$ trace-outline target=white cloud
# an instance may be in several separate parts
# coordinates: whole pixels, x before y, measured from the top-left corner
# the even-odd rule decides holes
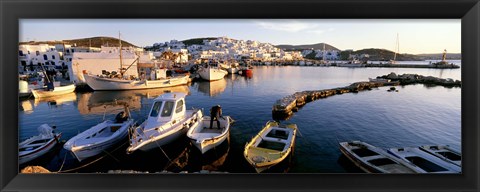
[[[303,22],[292,20],[279,20],[277,21],[257,21],[255,22],[257,26],[264,29],[280,31],[288,32],[293,33],[301,32],[306,33],[310,33],[318,35],[323,34],[326,32],[330,32],[336,30],[333,28],[323,28],[317,24],[313,24],[308,22]]]
[[[324,33],[326,31],[319,29],[315,29],[313,30],[309,30],[306,32],[313,33],[319,35]]]

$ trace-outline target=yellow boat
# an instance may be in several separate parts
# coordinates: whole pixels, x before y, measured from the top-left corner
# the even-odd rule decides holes
[[[280,125],[278,122],[270,121],[266,123],[266,125],[250,142],[246,144],[244,152],[244,156],[247,161],[255,168],[258,173],[262,172],[279,163],[283,161],[291,152],[293,150],[297,128],[296,124]]]

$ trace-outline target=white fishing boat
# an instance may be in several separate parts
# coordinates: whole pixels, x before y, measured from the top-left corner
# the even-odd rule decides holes
[[[86,83],[94,90],[134,90],[139,89],[162,88],[188,84],[189,80],[189,75],[184,75],[173,77],[167,77],[166,73],[166,69],[162,69],[157,67],[151,69],[150,74],[145,76],[139,75],[139,77],[132,77],[124,74],[131,68],[134,63],[138,63],[140,56],[139,56],[126,68],[124,68],[122,57],[122,51],[119,51],[119,60],[120,62],[119,73],[111,74],[94,75],[84,72],[84,78]],[[122,42],[119,35],[119,50],[122,50]]]
[[[127,90],[144,89],[159,88],[174,87],[172,86],[186,85],[189,81],[189,75],[184,75],[173,77],[163,78],[152,80],[142,79],[144,80],[137,79],[129,80],[131,79],[116,78],[112,78],[103,76],[87,74],[84,74],[85,82],[94,90]]]
[[[43,124],[37,128],[39,135],[34,136],[20,143],[19,144],[19,164],[23,164],[30,161],[35,159],[45,154],[53,148],[59,141],[61,137],[61,133],[54,133],[53,128],[46,124]]]
[[[73,84],[69,84],[71,85],[59,86],[54,86],[54,88],[49,90],[48,88],[35,89],[31,90],[32,93],[35,98],[40,98],[57,96],[66,94],[71,93],[73,93],[75,90],[75,85]]]
[[[281,125],[277,122],[269,121],[265,126],[250,142],[246,144],[244,151],[244,156],[248,163],[253,166],[258,173],[262,172],[281,162],[292,152],[294,147],[297,128],[296,124]]]
[[[127,150],[127,153],[131,153],[137,150],[147,151],[156,148],[158,148],[173,141],[186,134],[187,130],[193,127],[197,126],[203,115],[200,109],[186,110],[185,103],[185,93],[166,93],[154,99],[153,104],[148,117],[140,126],[131,129],[130,144]]]
[[[361,63],[361,61],[357,59],[354,59],[345,63],[338,63],[337,66],[342,67],[364,67],[367,65],[363,63]]]
[[[213,121],[212,127],[210,127],[210,121],[211,117],[207,116],[203,116],[203,117],[197,125],[197,126],[191,128],[187,133],[187,135],[190,139],[192,144],[200,150],[202,154],[219,145],[225,141],[229,134],[230,128],[230,116],[225,116],[221,117],[217,120],[220,122],[220,127],[217,127],[217,122]]]
[[[462,157],[461,152],[458,151],[451,148],[451,147],[444,145],[424,145],[426,146],[421,146],[420,149],[425,151],[442,159],[448,162],[452,163],[456,165],[461,166],[462,162]]]
[[[419,149],[419,147],[406,147],[402,148],[392,148],[388,150],[389,153],[403,160],[415,165],[418,172],[425,173],[461,173],[461,167],[451,163],[445,161],[435,156],[424,151]]]
[[[371,173],[418,173],[419,171],[415,167],[415,166],[395,157],[384,150],[376,147],[364,142],[358,141],[353,141],[349,142],[340,142],[340,151],[350,160],[358,167],[366,172]]]
[[[215,64],[209,64],[206,66],[201,66],[197,72],[203,80],[212,81],[223,79],[228,73],[228,72],[219,68],[215,67]]]
[[[241,69],[237,66],[235,67],[231,67],[227,69],[227,72],[230,74],[237,74],[240,70]]]
[[[231,61],[227,63],[223,65],[222,64],[222,69],[226,70],[229,74],[235,74],[239,72],[240,70],[240,68],[239,63],[232,61]]]
[[[99,154],[109,149],[114,145],[127,138],[129,128],[134,125],[133,119],[130,118],[130,113],[128,108],[125,104],[125,110],[121,112],[116,116],[114,120],[107,120],[90,128],[68,140],[64,145],[65,149],[72,152],[79,162],[88,158]]]

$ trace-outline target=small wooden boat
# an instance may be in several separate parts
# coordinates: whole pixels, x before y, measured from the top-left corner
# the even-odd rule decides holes
[[[127,154],[132,153],[137,150],[147,151],[156,148],[158,148],[175,140],[185,135],[187,131],[192,127],[196,127],[203,115],[201,110],[198,109],[186,110],[185,99],[186,94],[177,92],[175,93],[166,93],[154,99],[154,101],[148,117],[140,126],[131,129],[130,145],[127,149]]]
[[[395,157],[384,150],[376,147],[364,142],[358,141],[353,141],[349,142],[340,142],[340,151],[350,160],[358,167],[366,172],[371,173],[418,173],[417,169],[412,165],[406,162]]]
[[[445,161],[435,156],[424,151],[419,149],[419,147],[406,147],[402,148],[392,148],[388,150],[389,153],[403,160],[415,165],[418,172],[427,173],[461,173],[461,167],[451,163]]]
[[[53,148],[59,141],[61,137],[61,133],[54,133],[53,128],[46,124],[43,124],[37,128],[39,135],[34,136],[20,143],[19,144],[19,164],[23,164],[30,161],[35,159],[45,154]]]
[[[248,163],[252,165],[258,173],[262,172],[279,163],[283,161],[293,150],[297,128],[296,124],[281,125],[277,122],[269,121],[266,125],[250,142],[246,144],[244,151],[244,156]]]
[[[75,88],[75,85],[73,84],[69,84],[71,85],[59,86],[55,86],[52,90],[48,90],[45,88],[31,90],[32,93],[35,98],[40,98],[56,96],[62,95],[74,92]]]
[[[231,121],[229,116],[225,116],[221,117],[218,121],[220,122],[220,127],[217,127],[217,123],[218,122],[214,121],[211,128],[210,125],[210,121],[211,117],[207,116],[204,116],[198,124],[198,125],[192,128],[187,132],[187,137],[191,138],[191,143],[200,150],[202,154],[219,145],[224,142],[229,135],[230,125]]]
[[[457,151],[453,149],[448,146],[436,145],[424,145],[426,146],[421,146],[420,149],[425,151],[442,159],[448,162],[452,163],[456,165],[461,166],[462,157],[461,152]]]
[[[107,120],[90,128],[68,140],[64,145],[65,149],[72,152],[79,162],[85,159],[99,154],[105,151],[114,145],[127,138],[128,133],[129,129],[134,123],[130,116],[129,110],[127,106],[125,106],[125,111],[118,113],[114,121],[110,120]]]

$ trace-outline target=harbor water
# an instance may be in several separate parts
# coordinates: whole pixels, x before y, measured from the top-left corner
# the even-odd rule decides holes
[[[43,157],[21,166],[32,165],[40,165],[51,171],[61,171],[77,173],[107,172],[109,170],[128,170],[158,172],[165,170],[175,172],[185,171],[192,172],[203,170],[236,173],[255,173],[254,169],[249,166],[243,156],[243,150],[246,143],[261,130],[267,121],[272,120],[272,106],[276,100],[298,91],[316,90],[346,86],[354,82],[363,81],[393,72],[397,74],[408,73],[461,80],[461,69],[389,68],[301,67],[297,66],[256,66],[253,70],[253,76],[228,75],[222,80],[212,82],[196,81],[189,85],[171,88],[129,91],[100,91],[81,93],[75,93],[47,99],[29,99],[19,100],[19,139],[23,140],[37,134],[37,127],[45,123],[56,126],[56,132],[63,132],[61,140],[66,140],[106,119],[112,119],[124,107],[107,105],[117,100],[128,101],[133,119],[140,123],[146,118],[154,98],[167,91],[188,93],[186,100],[187,108],[201,108],[207,116],[211,107],[218,104],[222,106],[224,116],[230,116],[236,121],[232,125],[229,140],[202,156],[195,147],[190,145],[186,137],[160,148],[147,152],[138,152],[128,155],[124,152],[128,144],[127,140],[100,155],[78,163],[74,156],[60,146]],[[461,88],[448,88],[440,86],[409,85],[397,86],[398,92],[387,92],[388,87],[382,87],[368,91],[338,95],[310,102],[283,123],[296,123],[299,129],[293,156],[269,172],[310,173],[331,173],[362,172],[340,153],[338,142],[360,140],[378,147],[386,148],[434,144],[449,145],[456,149],[461,150]]]

